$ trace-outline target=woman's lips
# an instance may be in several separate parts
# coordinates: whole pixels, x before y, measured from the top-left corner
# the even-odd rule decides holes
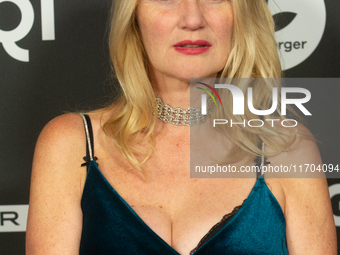
[[[206,52],[210,49],[211,45],[210,43],[204,40],[191,41],[189,40],[185,40],[178,43],[173,46],[175,50],[181,53],[188,55],[196,55],[201,54]]]

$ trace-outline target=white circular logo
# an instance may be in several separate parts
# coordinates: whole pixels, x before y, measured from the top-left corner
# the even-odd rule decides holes
[[[275,35],[280,50],[282,70],[286,70],[295,67],[307,59],[312,54],[319,44],[322,38],[325,29],[326,21],[326,9],[324,0],[269,0],[268,5],[276,24],[276,31]]]

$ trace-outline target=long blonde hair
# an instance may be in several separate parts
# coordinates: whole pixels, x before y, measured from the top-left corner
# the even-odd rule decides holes
[[[136,18],[136,10],[139,0],[115,0],[112,10],[112,19],[109,40],[110,53],[113,69],[122,89],[122,93],[118,99],[105,110],[112,110],[113,114],[106,122],[103,127],[106,134],[113,139],[125,158],[129,161],[132,166],[141,169],[144,161],[151,155],[154,145],[154,128],[156,120],[157,106],[154,91],[149,76],[149,60],[143,45]],[[274,22],[265,0],[250,1],[246,0],[232,0],[234,15],[234,23],[233,44],[229,58],[224,68],[219,74],[220,78],[281,78],[281,68],[277,50],[277,46],[274,36]],[[243,129],[235,132],[223,131],[227,137],[232,137],[235,145],[230,154],[231,157],[240,158],[250,153],[254,155],[261,153],[257,146],[259,139],[259,132],[248,129]],[[142,139],[146,139],[150,145],[149,149],[142,162],[136,158],[137,150],[135,146]],[[255,101],[264,102],[264,107],[270,103],[272,94],[271,88],[267,87],[263,92],[255,94]],[[262,140],[270,145],[274,144],[266,134],[279,133],[266,125],[260,135]],[[280,147],[275,146],[279,152],[287,149],[288,145],[283,143]]]

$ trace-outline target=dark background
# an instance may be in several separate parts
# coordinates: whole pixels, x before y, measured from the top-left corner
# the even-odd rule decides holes
[[[108,102],[115,92],[114,85],[110,78],[110,69],[107,42],[107,27],[111,0],[96,1],[90,0],[55,1],[55,41],[41,41],[41,29],[40,0],[31,0],[35,13],[35,19],[33,27],[26,37],[17,43],[23,49],[29,49],[30,62],[21,62],[8,55],[0,42],[0,119],[0,205],[21,205],[28,204],[31,167],[35,143],[41,130],[48,121],[57,116],[66,112],[78,110],[87,110],[101,106]],[[340,77],[340,22],[339,18],[340,4],[338,0],[326,0],[327,16],[326,29],[322,40],[315,52],[301,64],[285,72],[285,77],[332,78]],[[320,111],[320,117],[325,119],[329,132],[323,132],[325,127],[322,121],[309,122],[308,127],[317,137],[321,142],[319,146],[324,161],[340,164],[338,158],[339,148],[339,119],[338,115],[339,107],[337,101],[340,94],[340,86],[336,86],[320,89],[316,92],[320,99],[319,103],[314,104],[312,112]],[[0,233],[0,255],[19,255],[24,254],[25,236],[24,232],[16,233]],[[4,2],[0,4],[0,30],[12,30],[20,23],[21,17],[20,10],[12,3]],[[332,198],[333,211],[335,216],[340,216],[340,188],[339,194]],[[339,179],[329,179],[329,185],[340,183]],[[327,115],[321,113],[331,108],[332,112]],[[336,229],[339,234],[340,225]]]

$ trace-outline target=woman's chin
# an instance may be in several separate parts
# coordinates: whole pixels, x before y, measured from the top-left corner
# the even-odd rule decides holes
[[[193,71],[186,71],[188,72],[183,71],[179,72],[177,76],[177,78],[181,79],[182,80],[189,80],[193,78],[212,78],[216,77],[218,72],[214,72],[200,71],[195,70]]]

